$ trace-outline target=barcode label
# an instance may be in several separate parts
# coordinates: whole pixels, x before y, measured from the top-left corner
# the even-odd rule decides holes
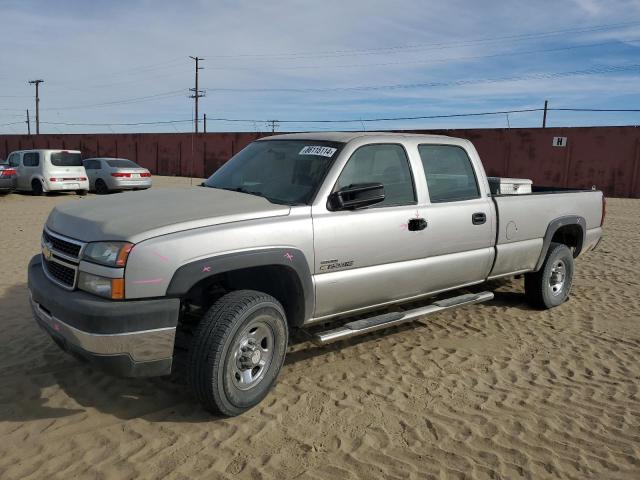
[[[299,155],[312,155],[328,157],[332,157],[337,150],[338,149],[330,147],[322,146],[305,146],[299,153]]]

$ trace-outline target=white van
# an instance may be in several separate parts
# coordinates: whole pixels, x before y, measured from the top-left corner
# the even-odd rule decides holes
[[[89,184],[87,176],[82,160],[80,151],[72,150],[33,149],[35,150],[24,150],[12,152],[7,159],[9,165],[15,168],[17,172],[16,191],[29,191],[36,195],[54,191],[74,191],[80,195],[85,195],[89,189]]]

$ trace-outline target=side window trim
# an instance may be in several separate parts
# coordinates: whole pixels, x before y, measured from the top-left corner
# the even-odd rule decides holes
[[[450,203],[482,199],[482,194],[475,167],[466,149],[459,145],[440,143],[420,143],[417,148],[420,160],[423,166],[423,170],[427,187],[427,191],[430,203],[433,204],[446,203]],[[429,147],[432,146],[457,148],[463,151],[471,169],[476,188],[477,195],[472,197],[458,198],[439,200],[440,199],[433,200],[431,197],[432,192],[429,188],[428,179],[427,180],[428,174],[425,164],[420,153],[420,147]]]
[[[339,180],[351,160],[360,149],[373,146],[398,146],[402,148],[410,177],[413,196],[413,200],[411,203],[393,204],[386,205],[384,204],[376,204],[369,207],[367,209],[380,208],[386,208],[413,205],[418,205],[415,177],[407,150],[404,144],[395,142],[390,142],[388,143],[369,143],[356,148],[351,154],[342,168],[336,179],[331,191],[332,194],[336,191]]]

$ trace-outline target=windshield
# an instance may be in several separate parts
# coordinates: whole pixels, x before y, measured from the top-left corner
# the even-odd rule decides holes
[[[208,187],[237,191],[261,196],[274,203],[292,205],[309,204],[343,145],[335,142],[300,140],[271,140],[253,142],[226,163],[204,183]]]
[[[125,159],[115,159],[113,160],[108,160],[106,161],[109,166],[113,168],[141,168],[141,167],[132,161]]]
[[[80,153],[74,152],[61,151],[59,152],[51,153],[50,158],[52,165],[62,167],[76,167],[83,166]]]

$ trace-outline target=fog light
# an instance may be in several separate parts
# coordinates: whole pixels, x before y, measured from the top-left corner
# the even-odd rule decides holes
[[[107,298],[114,299],[124,299],[124,278],[108,278],[95,275],[85,272],[79,272],[78,284],[78,288],[87,292]]]

